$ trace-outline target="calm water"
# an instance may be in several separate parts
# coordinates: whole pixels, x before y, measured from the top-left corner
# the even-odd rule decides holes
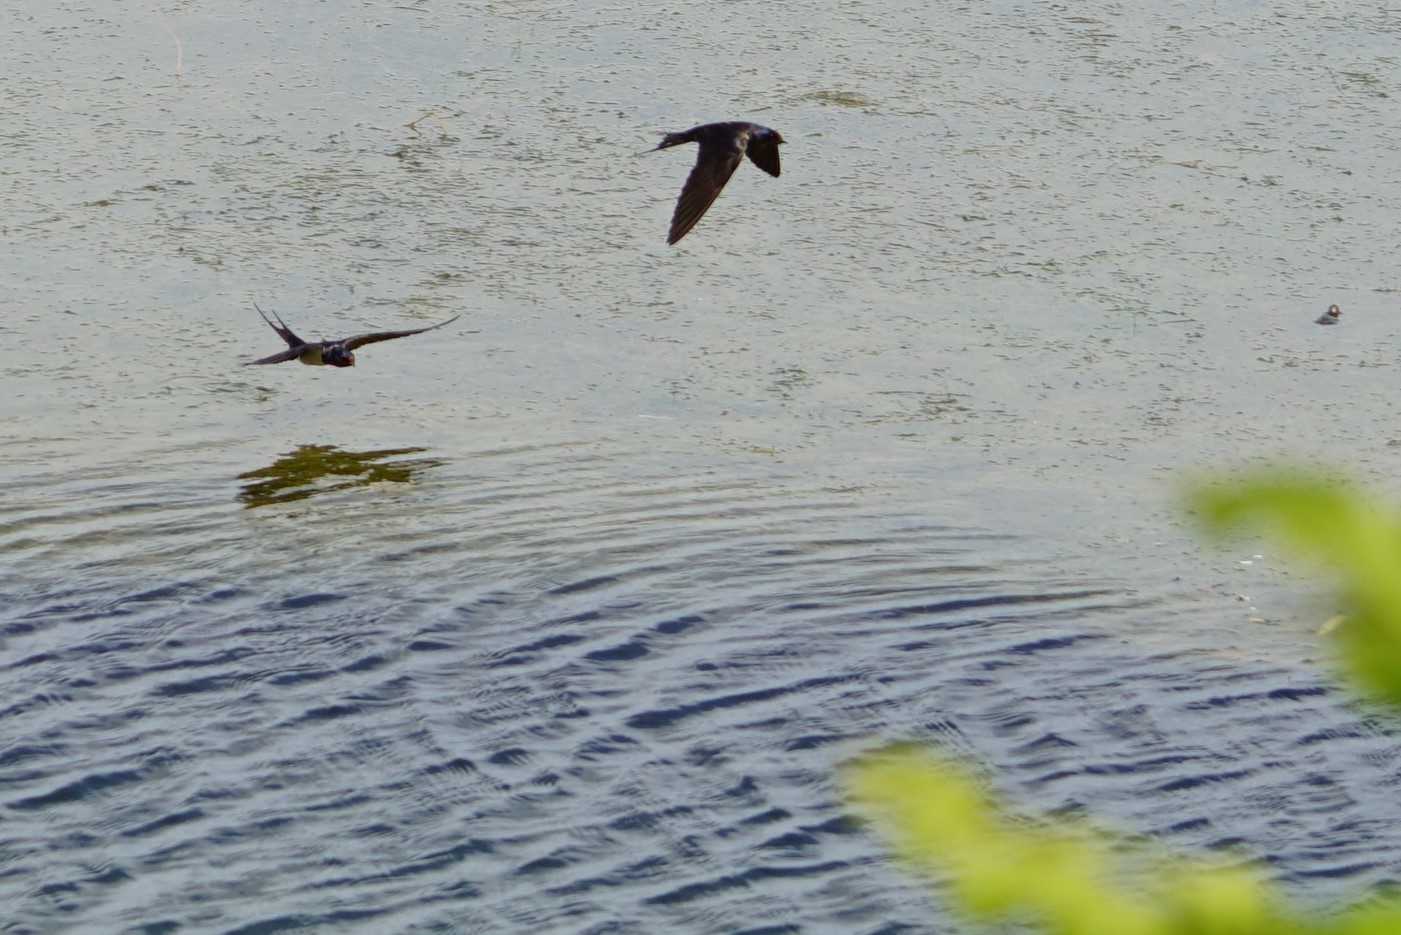
[[[1184,529],[1172,497],[1182,471],[1274,455],[1327,459],[1400,496],[1396,419],[1397,14],[1293,4],[1174,4],[1148,14],[1113,5],[846,3],[816,15],[807,5],[287,5],[229,0],[135,12],[105,4],[29,5],[0,36],[7,118],[0,201],[0,924],[2,932],[951,932],[959,929],[844,808],[833,772],[845,759],[892,739],[943,743],[987,767],[1001,789],[1030,812],[1081,811],[1186,849],[1239,848],[1265,862],[1301,904],[1337,908],[1401,877],[1396,727],[1350,703],[1329,677],[1312,631],[1332,610],[1258,544],[1203,551]],[[636,157],[662,130],[751,117],[785,134],[780,180],[743,166],[702,223],[674,250],[663,238],[692,150]],[[432,334],[364,349],[355,370],[237,366],[280,348],[253,300],[311,338],[464,317]],[[1345,310],[1340,328],[1310,323],[1332,301]]]

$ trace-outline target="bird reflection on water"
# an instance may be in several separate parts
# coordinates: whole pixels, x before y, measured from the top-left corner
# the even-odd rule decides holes
[[[316,495],[384,482],[409,483],[423,470],[443,464],[443,459],[417,458],[385,461],[425,452],[427,448],[417,447],[373,450],[361,452],[346,451],[331,445],[303,445],[281,456],[269,466],[240,474],[239,479],[246,482],[238,494],[245,507],[251,508],[295,501]]]

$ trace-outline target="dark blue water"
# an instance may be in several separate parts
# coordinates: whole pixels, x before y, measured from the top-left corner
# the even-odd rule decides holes
[[[1318,668],[1203,640],[1199,624],[1220,606],[1170,581],[1150,586],[1068,572],[1075,558],[1011,532],[940,521],[939,508],[811,482],[780,469],[688,471],[660,455],[594,445],[481,451],[461,460],[416,450],[294,449],[266,466],[200,482],[183,473],[105,484],[84,478],[85,500],[66,500],[57,479],[20,481],[0,516],[5,562],[0,728],[0,875],[10,931],[306,931],[849,932],[949,931],[949,921],[843,804],[834,772],[845,759],[890,740],[938,743],[989,769],[999,787],[1028,811],[1083,813],[1191,850],[1235,848],[1260,859],[1303,901],[1335,906],[1397,876],[1396,746],[1387,727],[1350,706]],[[249,489],[281,478],[277,497],[257,499]]]

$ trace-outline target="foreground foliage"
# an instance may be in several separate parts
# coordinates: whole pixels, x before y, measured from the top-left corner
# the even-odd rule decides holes
[[[1336,631],[1348,676],[1373,697],[1393,705],[1401,705],[1401,514],[1345,484],[1303,472],[1261,471],[1230,485],[1201,484],[1190,493],[1190,502],[1208,532],[1218,536],[1247,525],[1264,530],[1287,549],[1316,566],[1337,576],[1340,597],[1348,615],[1347,624]]]
[[[850,770],[847,779],[854,799],[881,822],[908,863],[949,883],[951,901],[969,917],[986,922],[1026,921],[1053,935],[1394,935],[1401,932],[1401,906],[1381,903],[1361,907],[1335,919],[1310,920],[1293,911],[1270,885],[1248,868],[1155,857],[1103,833],[1062,823],[1052,827],[1008,817],[984,793],[980,784],[955,765],[914,749],[896,748],[865,759]]]
[[[913,866],[948,882],[951,901],[969,917],[987,923],[1026,922],[1051,935],[1394,935],[1401,932],[1401,903],[1380,900],[1330,919],[1310,919],[1292,910],[1274,887],[1248,867],[1168,858],[1086,827],[1015,820],[1004,813],[983,790],[983,786],[955,763],[903,746],[865,758],[847,771],[846,780],[854,800],[890,834],[900,854]],[[1338,575],[1349,620],[1337,631],[1347,669],[1368,693],[1393,704],[1401,704],[1401,518],[1355,491],[1317,475],[1261,471],[1231,484],[1197,484],[1189,499],[1208,532],[1218,536],[1249,523],[1264,530],[1290,550]]]

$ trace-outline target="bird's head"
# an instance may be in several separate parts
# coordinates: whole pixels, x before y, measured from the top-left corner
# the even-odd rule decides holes
[[[1327,313],[1331,318],[1339,318],[1341,315],[1340,307],[1336,304],[1334,304],[1329,306]]]
[[[786,142],[778,131],[771,131],[771,138],[775,144],[782,144]]]
[[[323,363],[338,367],[353,367],[355,363],[355,354],[341,346],[331,346],[323,352]]]

